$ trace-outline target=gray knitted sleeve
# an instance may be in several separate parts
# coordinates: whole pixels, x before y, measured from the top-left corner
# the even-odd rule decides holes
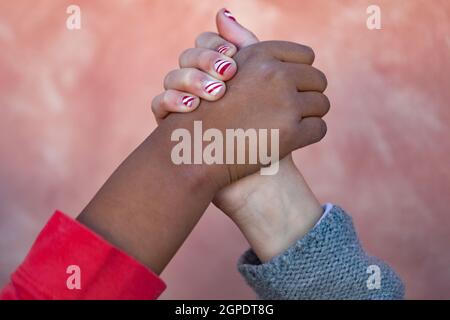
[[[261,299],[396,299],[402,299],[404,295],[404,287],[402,282],[395,272],[386,264],[382,261],[365,253],[360,244],[351,219],[341,208],[334,206],[318,225],[314,227],[311,231],[282,254],[263,264],[259,260],[252,250],[247,251],[240,259],[238,263],[238,269],[248,283]]]

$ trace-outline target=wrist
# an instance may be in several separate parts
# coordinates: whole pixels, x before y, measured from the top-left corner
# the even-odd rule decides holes
[[[160,140],[169,141],[168,145],[169,149],[164,151],[165,161],[187,172],[187,177],[193,180],[195,186],[204,187],[215,194],[222,188],[231,183],[231,175],[227,164],[208,163],[204,158],[204,152],[207,142],[203,140],[203,132],[210,128],[204,120],[197,121],[193,114],[172,114],[155,130],[155,135],[159,136]]]
[[[252,192],[243,206],[234,212],[230,217],[244,234],[253,250],[263,263],[280,254],[309,232],[319,220],[323,213],[323,209],[289,156],[281,161],[278,175],[268,177],[268,181]]]

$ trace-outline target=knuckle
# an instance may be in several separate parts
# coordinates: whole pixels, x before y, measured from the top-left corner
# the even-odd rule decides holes
[[[269,53],[273,51],[272,49],[277,47],[277,42],[279,45],[279,41],[265,41],[263,42],[262,42],[254,44],[254,51],[258,54],[265,54]]]
[[[151,105],[151,109],[154,114],[157,114],[157,107],[158,109],[160,99],[162,94],[159,95],[153,98]]]
[[[303,45],[302,46],[305,53],[305,57],[309,58],[308,59],[308,62],[311,66],[315,60],[315,54],[314,50],[311,47]]]
[[[205,45],[208,41],[208,39],[210,39],[216,36],[217,35],[213,32],[203,32],[195,39],[195,43],[196,47],[201,47]]]
[[[214,51],[205,49],[199,52],[197,57],[199,66],[203,68],[205,70],[209,69],[211,65],[214,60],[215,59],[220,56],[220,54]]]
[[[272,48],[279,47],[277,46],[283,45],[284,41],[269,40],[267,41],[263,41],[256,44],[255,47],[259,49],[260,50],[269,50]]]
[[[242,57],[244,61],[250,58],[254,58],[258,56],[263,55],[265,50],[265,46],[264,43],[256,43],[241,49],[239,51],[240,56]]]
[[[326,122],[322,119],[318,118],[318,123],[317,138],[316,142],[320,141],[325,137],[328,130]]]
[[[284,68],[279,68],[273,61],[269,60],[264,60],[258,64],[258,69],[259,77],[265,81],[270,82],[277,82],[284,79],[285,81],[286,72],[282,69]]]
[[[171,82],[172,82],[178,71],[179,70],[173,70],[169,72],[168,72],[164,78],[163,85],[164,83],[164,87],[166,90],[169,86]]]
[[[325,91],[328,85],[328,81],[326,75],[321,71],[317,69],[316,68],[316,73],[319,80],[319,81],[322,91]]]
[[[166,90],[166,92],[163,93],[160,101],[160,105],[162,108],[166,108],[170,103],[170,99],[169,95]]]
[[[321,95],[322,100],[322,104],[324,107],[324,115],[328,113],[331,107],[331,104],[329,99],[326,95],[322,94]]]
[[[185,49],[179,56],[179,65],[182,66],[187,57],[191,54],[192,50],[192,48],[187,48],[189,49]]]
[[[312,65],[315,59],[315,54],[314,50],[310,47],[306,45],[301,44],[292,42],[285,42],[286,49],[284,50],[288,51],[292,51],[292,53],[296,55],[300,55],[305,64],[307,64]]]

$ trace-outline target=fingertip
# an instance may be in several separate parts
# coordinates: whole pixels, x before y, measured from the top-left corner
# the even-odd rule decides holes
[[[216,15],[216,21],[218,21],[224,19],[228,19],[232,21],[237,22],[236,18],[233,15],[228,9],[223,7],[224,8],[219,9]]]
[[[223,38],[232,43],[236,44],[238,48],[241,48],[255,43],[259,41],[255,35],[250,31],[244,27],[238,22],[236,18],[231,12],[231,11],[225,8],[221,8],[218,12],[216,16],[216,22],[219,33]]]
[[[217,81],[209,81],[205,82],[204,87],[205,96],[203,98],[206,100],[211,101],[215,101],[219,99],[224,95],[226,90],[226,86],[224,82],[215,80]]]
[[[233,19],[225,15],[225,11],[229,12],[227,9],[223,8],[218,11],[218,12],[216,16],[216,24],[220,35],[225,36],[223,35],[227,36],[227,40],[231,41],[232,43],[236,43],[235,42],[228,39],[228,38],[232,33],[230,29],[238,27],[237,26],[237,22],[233,15],[232,17],[235,19]]]
[[[237,50],[236,46],[229,42],[225,42],[227,43],[220,44],[216,49],[217,53],[218,51],[219,53],[229,57],[233,57],[235,53],[236,55]]]
[[[199,107],[201,101],[200,98],[196,97],[193,102],[191,106],[188,108],[188,112],[192,112],[193,111]]]
[[[232,78],[236,72],[237,71],[237,67],[235,62],[231,59],[226,59],[220,58],[215,61],[214,66],[214,70],[217,74],[222,80],[226,81]]]
[[[180,98],[180,104],[182,113],[183,112],[190,112],[194,110],[198,107],[200,101],[198,97],[191,95],[185,95]]]
[[[237,21],[234,15],[227,9],[225,8],[223,8],[220,10],[222,15],[228,19],[234,21],[232,22],[237,22]]]
[[[233,78],[236,74],[238,69],[236,63],[232,63],[230,67],[226,70],[223,76],[224,81],[227,81]]]
[[[167,115],[167,112],[165,107],[166,95],[166,91],[158,95],[153,98],[151,104],[151,108],[152,112],[158,123],[162,119]]]

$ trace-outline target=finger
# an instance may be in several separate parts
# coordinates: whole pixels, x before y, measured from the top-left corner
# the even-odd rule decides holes
[[[182,68],[184,69],[175,70],[168,73],[164,81],[164,89],[172,89],[187,92],[203,99],[210,101],[218,100],[225,92],[225,83],[210,76],[204,72],[193,68]]]
[[[235,45],[219,36],[217,33],[209,32],[204,32],[197,37],[194,45],[198,48],[204,48],[214,50],[226,56],[231,57],[238,51]]]
[[[213,50],[201,48],[192,48],[188,49],[182,53],[179,59],[179,64],[181,68],[195,68],[203,71],[207,73],[217,79],[225,81],[231,79],[235,74],[237,70],[237,66],[233,59],[230,58]]]
[[[318,92],[311,91],[309,92],[302,92],[298,93],[298,102],[300,105],[302,111],[301,118],[312,117],[321,117],[325,116],[328,112],[330,108],[330,102],[328,98],[323,94]]]
[[[190,112],[194,110],[198,107],[200,103],[200,99],[193,95],[188,93],[175,90],[167,90],[162,93],[154,98],[152,102],[152,111],[157,121],[164,119],[169,114],[174,112],[181,113]]]
[[[301,120],[299,124],[297,134],[298,134],[297,139],[298,143],[297,144],[297,148],[301,148],[314,143],[318,142],[324,138],[327,132],[327,126],[324,120],[318,117],[309,117]]]
[[[216,18],[216,22],[219,34],[221,36],[226,40],[230,42],[235,44],[238,48],[242,48],[258,42],[259,42],[258,38],[250,31],[237,22],[236,18],[232,14],[228,9],[222,9],[217,12]]]
[[[288,73],[292,76],[297,87],[297,90],[301,92],[306,91],[311,91],[324,92],[327,87],[327,79],[325,75],[319,70],[309,65],[301,64],[288,63],[283,65],[288,69]]]
[[[284,41],[264,41],[259,44],[259,46],[262,50],[266,51],[279,60],[283,62],[303,64],[307,64],[312,65],[314,61],[315,57],[314,51],[309,47],[296,43]]]

